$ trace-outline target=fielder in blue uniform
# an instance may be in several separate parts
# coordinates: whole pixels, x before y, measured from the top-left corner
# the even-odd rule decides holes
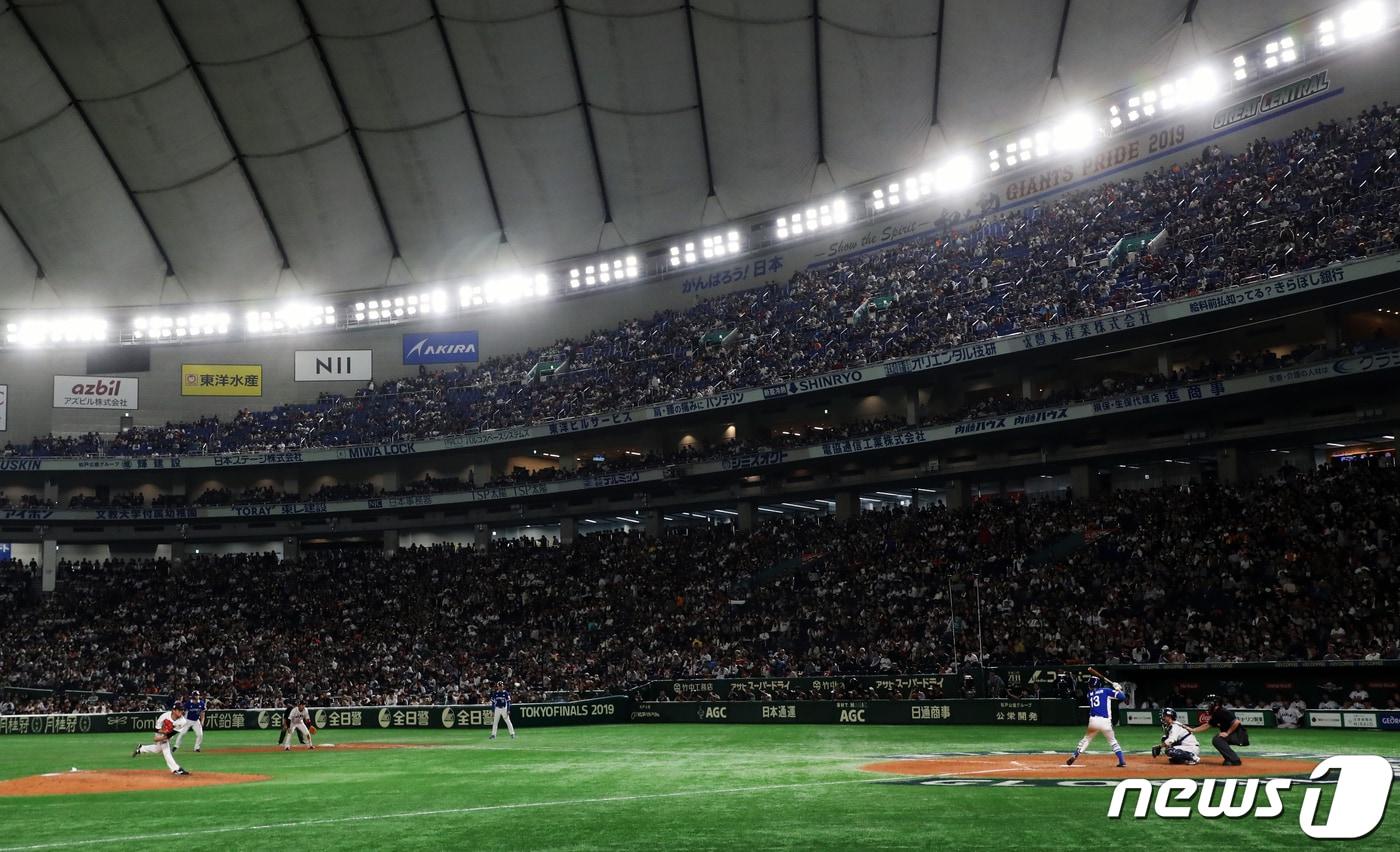
[[[1126,766],[1123,752],[1116,738],[1112,723],[1112,702],[1127,700],[1118,683],[1111,683],[1108,687],[1102,686],[1099,677],[1089,677],[1087,697],[1090,710],[1090,716],[1085,734],[1080,740],[1073,753],[1066,761],[1066,765],[1073,765],[1095,736],[1102,734],[1108,741],[1117,758],[1119,767]]]
[[[192,729],[195,733],[195,752],[201,752],[204,731],[202,719],[207,709],[207,701],[198,690],[191,692],[180,705],[184,711],[184,717],[189,723],[187,727],[180,729],[174,741],[172,751],[177,750],[186,732]]]
[[[496,739],[499,722],[504,719],[512,740],[516,737],[509,714],[510,702],[510,693],[505,688],[504,682],[498,681],[495,690],[490,695],[490,703],[493,709],[493,719],[490,740]]]

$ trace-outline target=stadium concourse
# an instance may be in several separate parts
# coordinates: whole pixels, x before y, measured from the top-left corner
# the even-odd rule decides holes
[[[773,521],[746,534],[729,525],[674,530],[657,540],[640,534],[595,534],[564,547],[530,539],[497,542],[488,549],[412,548],[391,557],[361,548],[305,552],[299,562],[279,563],[272,554],[194,557],[183,567],[160,561],[65,564],[57,592],[37,601],[27,595],[29,568],[14,562],[0,572],[0,682],[57,691],[24,710],[134,709],[197,688],[229,707],[272,706],[287,695],[309,696],[316,705],[477,703],[499,676],[518,684],[517,698],[622,692],[652,679],[966,671],[979,665],[1274,660],[1369,660],[1400,658],[1396,548],[1400,535],[1400,473],[1394,465],[1358,462],[1280,474],[1236,487],[1208,484],[1117,493],[1104,498],[979,502],[963,510],[870,511],[847,523],[830,518]],[[955,645],[950,629],[977,619],[968,593],[947,597],[949,576],[978,578],[986,659]],[[839,686],[821,698],[923,697]],[[1368,696],[1372,707],[1397,707],[1394,691]],[[1194,703],[1203,696],[1158,695],[1138,701]],[[1253,705],[1273,697],[1238,695],[1232,701]]]
[[[41,436],[4,446],[4,456],[192,454],[315,447],[419,438],[504,427],[712,394],[901,356],[946,350],[967,343],[1241,285],[1267,276],[1395,250],[1400,202],[1400,108],[1386,103],[1344,120],[1320,123],[1274,140],[1259,139],[1232,156],[1210,145],[1196,158],[1135,177],[1080,190],[1005,216],[990,210],[942,213],[935,235],[819,270],[796,272],[788,284],[707,300],[684,312],[665,311],[575,340],[484,361],[474,371],[458,368],[372,383],[351,396],[325,394],[316,403],[281,405],[266,411],[245,410],[227,422],[216,417],[129,428],[115,435]],[[1127,233],[1163,231],[1162,245],[1128,262],[1100,266],[1097,262]],[[851,317],[871,297],[890,297],[890,305],[856,324]],[[716,329],[738,332],[737,346],[705,346],[701,338]],[[540,360],[564,362],[549,382],[529,381]]]

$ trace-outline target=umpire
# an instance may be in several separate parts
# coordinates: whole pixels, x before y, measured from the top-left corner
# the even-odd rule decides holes
[[[1218,695],[1211,695],[1206,698],[1209,706],[1209,718],[1201,724],[1190,729],[1194,733],[1202,733],[1214,727],[1219,729],[1219,733],[1213,737],[1212,743],[1223,757],[1225,766],[1240,766],[1243,762],[1231,746],[1249,746],[1250,742],[1246,728],[1239,721],[1232,711],[1224,707]]]

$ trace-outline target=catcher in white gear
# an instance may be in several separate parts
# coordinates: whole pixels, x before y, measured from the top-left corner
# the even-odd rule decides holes
[[[1157,757],[1163,753],[1167,755],[1171,764],[1182,765],[1197,765],[1200,761],[1200,746],[1191,730],[1177,721],[1177,712],[1171,708],[1166,708],[1162,711],[1163,733],[1161,744],[1152,748],[1153,758]]]

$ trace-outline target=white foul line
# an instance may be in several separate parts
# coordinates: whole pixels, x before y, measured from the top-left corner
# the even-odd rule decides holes
[[[512,803],[468,807],[327,818],[275,823],[163,832],[158,833],[44,843],[29,845],[0,847],[0,852],[27,852],[37,850],[190,837],[250,831],[259,831],[371,821],[385,819],[415,818],[429,816],[465,814],[491,811],[610,803],[694,796],[732,794],[787,789],[888,782],[888,777],[867,778],[740,787],[551,801]]]

